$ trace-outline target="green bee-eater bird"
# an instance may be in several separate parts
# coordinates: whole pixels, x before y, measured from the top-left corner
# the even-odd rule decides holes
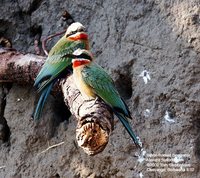
[[[67,74],[71,70],[72,72],[72,67],[71,63],[72,59],[70,55],[71,54],[77,49],[79,48],[84,49],[89,49],[89,45],[88,36],[86,32],[85,33],[85,28],[81,23],[77,22],[73,23],[68,27],[66,32],[64,36],[53,46],[48,55],[47,59],[35,80],[34,86],[36,87],[41,94],[37,105],[34,113],[33,117],[35,120],[39,120],[42,111],[46,100],[55,82],[60,78]]]
[[[78,49],[72,54],[76,56],[72,61],[73,65],[73,77],[75,82],[83,97],[88,100],[93,99],[101,98],[106,104],[110,106],[114,113],[119,119],[122,123],[137,146],[141,147],[141,143],[140,142],[134,133],[128,121],[128,118],[131,119],[131,116],[128,107],[120,96],[114,85],[114,83],[112,79],[101,66],[93,62],[93,58],[91,53],[89,51],[81,49]],[[79,57],[82,56],[82,58]]]

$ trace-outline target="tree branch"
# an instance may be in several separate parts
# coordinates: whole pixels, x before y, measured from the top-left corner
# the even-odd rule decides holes
[[[32,54],[23,54],[18,52],[14,50],[8,50],[0,49],[0,82],[11,82],[23,84],[29,84],[29,83],[33,84],[34,80],[45,61],[45,58],[41,56],[37,56]]]
[[[73,81],[73,77],[71,75],[66,78],[61,80],[60,84],[62,93],[63,93],[65,104],[69,107],[71,112],[75,117],[77,121],[76,137],[78,144],[86,153],[90,155],[94,155],[104,150],[108,142],[110,133],[113,129],[113,114],[109,107],[102,102],[98,100],[96,102],[93,100],[90,101],[84,100],[76,86]],[[22,84],[33,84],[34,80],[45,61],[45,58],[40,56],[29,54],[23,54],[16,51],[9,51],[0,49],[0,82],[12,82]]]

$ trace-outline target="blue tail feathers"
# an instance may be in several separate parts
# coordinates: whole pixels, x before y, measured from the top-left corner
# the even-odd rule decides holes
[[[114,111],[114,112],[116,115],[120,120],[123,125],[124,126],[131,137],[136,145],[137,146],[140,148],[141,148],[141,144],[140,144],[138,139],[134,132],[133,131],[126,117],[122,114]]]
[[[39,120],[41,116],[42,111],[44,107],[45,101],[46,103],[47,98],[49,95],[54,83],[49,84],[51,85],[45,87],[41,92],[41,94],[37,105],[33,116],[34,120]]]

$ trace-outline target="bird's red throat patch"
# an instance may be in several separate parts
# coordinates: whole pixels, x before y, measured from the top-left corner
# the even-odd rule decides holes
[[[90,60],[75,60],[73,63],[73,68],[80,67],[78,66],[84,65],[90,63]]]
[[[85,33],[79,33],[74,36],[68,37],[69,39],[74,41],[81,40],[88,40],[88,35]]]

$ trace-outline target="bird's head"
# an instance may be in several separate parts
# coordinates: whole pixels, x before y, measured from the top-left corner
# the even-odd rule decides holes
[[[86,32],[85,32],[86,30],[84,26],[80,23],[78,22],[74,22],[76,23],[73,23],[68,27],[66,32],[65,35],[66,38],[72,40],[76,41],[79,40],[83,39],[84,40],[88,40],[88,36]]]
[[[73,52],[73,57],[74,57],[72,61],[73,65],[73,68],[78,67],[82,65],[84,65],[88,64],[93,60],[93,56],[91,52],[87,50],[83,49],[79,49],[81,48],[78,49]]]

